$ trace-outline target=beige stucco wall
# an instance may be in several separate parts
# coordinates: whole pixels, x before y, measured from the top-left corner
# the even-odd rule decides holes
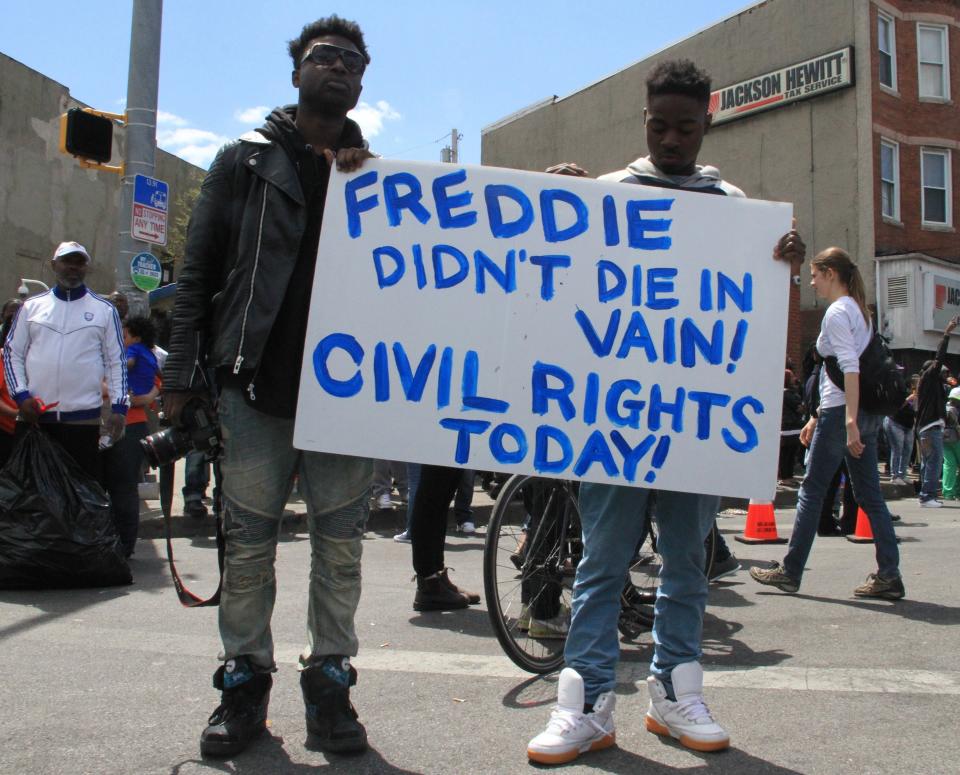
[[[646,77],[655,64],[666,59],[690,58],[712,75],[715,89],[845,46],[855,45],[856,86],[721,125],[707,135],[699,160],[718,166],[723,176],[755,198],[792,202],[810,254],[832,244],[842,245],[861,258],[862,269],[873,293],[872,230],[862,221],[860,210],[872,210],[872,188],[861,195],[861,145],[865,137],[858,129],[858,101],[869,109],[869,36],[864,44],[864,0],[768,0],[573,94],[486,128],[482,138],[482,163],[524,169],[540,169],[560,161],[576,161],[596,175],[623,167],[629,161],[646,153],[642,121]],[[813,305],[813,297],[805,282],[801,298],[804,307]],[[865,161],[871,158],[868,134]]]
[[[87,281],[94,290],[108,292],[114,288],[114,265],[118,242],[118,213],[120,201],[120,178],[117,174],[81,168],[73,158],[59,152],[59,116],[69,108],[83,105],[70,97],[68,88],[0,53],[0,300],[14,295],[22,276],[53,283],[48,260],[59,241],[78,240],[91,251],[95,260]],[[172,208],[182,188],[202,178],[203,170],[165,152],[157,150],[155,176],[170,183]],[[114,136],[115,165],[122,157],[124,131],[116,130]],[[113,106],[95,106],[108,111]],[[170,212],[171,223],[177,213]]]

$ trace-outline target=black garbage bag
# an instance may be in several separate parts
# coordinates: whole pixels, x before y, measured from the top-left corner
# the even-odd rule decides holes
[[[132,578],[110,515],[109,498],[99,484],[83,471],[61,445],[38,429],[31,429],[20,441],[0,475],[0,589],[78,588],[131,584]]]

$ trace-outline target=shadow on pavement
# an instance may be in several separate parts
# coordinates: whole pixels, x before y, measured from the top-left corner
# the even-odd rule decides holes
[[[32,608],[42,612],[34,617],[0,628],[0,640],[27,631],[34,627],[54,621],[62,617],[75,614],[84,609],[120,598],[140,590],[160,594],[168,586],[172,586],[166,564],[166,555],[159,556],[156,548],[150,541],[138,541],[135,553],[128,561],[133,577],[132,585],[93,588],[26,590],[0,590],[0,603]]]
[[[884,614],[899,616],[910,620],[939,625],[953,626],[960,625],[960,608],[922,601],[904,599],[897,601],[877,599],[839,599],[795,593],[791,597],[846,606],[863,610],[875,611]],[[784,594],[782,593],[759,593],[763,594]]]
[[[486,611],[475,607],[471,607],[452,611],[437,611],[417,612],[409,619],[409,623],[417,627],[455,631],[462,634],[478,637],[490,638],[493,634],[490,620]]]
[[[418,775],[413,771],[397,767],[389,763],[372,747],[362,754],[350,755],[322,754],[327,758],[325,762],[296,763],[291,761],[282,737],[272,735],[254,743],[236,759],[223,760],[208,758],[187,759],[173,766],[169,775],[180,775],[186,766],[191,773],[197,768],[234,775],[266,775],[273,772],[279,775],[305,775],[316,772],[329,773],[348,773],[352,775]],[[310,751],[319,750],[307,744],[306,749]]]
[[[704,754],[683,748],[685,752],[697,757],[703,762],[702,767],[674,767],[660,763],[618,747],[615,747],[592,753],[586,758],[575,760],[574,764],[586,765],[600,772],[614,773],[616,775],[634,775],[639,772],[648,775],[664,775],[681,772],[700,772],[729,773],[739,775],[803,775],[799,771],[779,766],[735,748],[718,753]],[[562,769],[555,766],[535,764],[531,763],[531,768],[544,771]],[[659,738],[662,745],[679,745],[668,739]]]

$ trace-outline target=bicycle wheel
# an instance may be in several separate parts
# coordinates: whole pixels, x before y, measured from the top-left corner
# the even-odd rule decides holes
[[[566,629],[568,623],[574,571],[582,553],[582,537],[574,484],[565,481],[515,475],[506,482],[497,499],[488,525],[484,554],[484,588],[488,613],[495,633],[504,651],[515,664],[527,671],[540,674],[553,672],[562,666]],[[542,622],[555,623],[555,629],[545,633]],[[531,621],[542,623],[535,626],[541,636],[532,636]]]

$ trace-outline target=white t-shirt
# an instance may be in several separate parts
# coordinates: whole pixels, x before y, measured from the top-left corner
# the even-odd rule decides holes
[[[821,324],[821,331],[816,344],[817,351],[824,357],[833,356],[837,358],[842,373],[859,373],[859,358],[869,343],[872,332],[855,300],[849,296],[842,296],[828,307]],[[821,370],[819,387],[821,408],[828,408],[846,405],[845,394],[842,386],[836,386],[828,376],[825,366]]]

